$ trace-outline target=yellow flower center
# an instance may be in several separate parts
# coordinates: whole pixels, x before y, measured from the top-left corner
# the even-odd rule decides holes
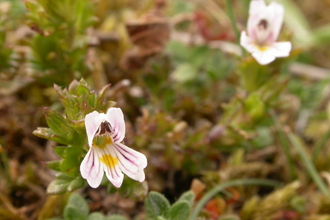
[[[255,46],[259,49],[258,50],[263,52],[268,50],[270,48],[267,46],[263,46],[257,45]]]
[[[113,142],[113,140],[111,136],[107,135],[102,135],[100,136],[96,136],[94,137],[92,146],[95,147],[97,147],[103,149],[107,146],[112,144]]]
[[[114,168],[118,163],[118,159],[108,154],[104,154],[100,159],[100,161],[106,165],[107,167]]]

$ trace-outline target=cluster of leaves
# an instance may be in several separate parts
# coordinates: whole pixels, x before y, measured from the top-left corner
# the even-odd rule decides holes
[[[89,38],[86,35],[86,30],[95,23],[93,2],[87,0],[79,1],[80,0],[66,1],[54,1],[34,0],[32,1],[26,1],[28,24],[31,28],[37,32],[33,37],[30,43],[30,47],[33,55],[32,62],[35,77],[45,83],[51,82],[56,83],[61,85],[70,83],[74,79],[84,77],[88,72],[85,62]]]
[[[71,194],[64,209],[63,214],[63,218],[57,218],[59,217],[48,219],[49,220],[126,220],[126,218],[122,216],[118,215],[114,215],[106,216],[99,212],[94,212],[90,213],[88,204],[87,202],[81,195],[74,193],[75,194]]]
[[[50,184],[47,191],[51,194],[59,194],[68,191],[72,191],[83,186],[85,181],[80,177],[79,166],[87,149],[86,142],[87,138],[83,120],[85,115],[97,109],[105,111],[106,109],[114,104],[113,102],[105,102],[104,97],[109,86],[104,87],[99,93],[93,92],[84,80],[80,80],[80,82],[74,81],[70,84],[69,88],[62,90],[59,86],[55,85],[55,89],[59,98],[63,105],[64,109],[64,115],[63,115],[56,111],[47,108],[43,111],[49,128],[39,128],[33,132],[36,136],[57,142],[62,145],[54,148],[57,155],[61,157],[61,160],[49,162],[47,166],[56,171],[60,172],[56,179]]]
[[[146,220],[188,220],[190,215],[195,197],[193,191],[187,191],[179,197],[177,201],[171,205],[167,199],[161,194],[157,192],[150,192],[147,197],[145,201],[146,215]]]
[[[75,78],[80,79],[83,75],[90,83],[94,79],[94,87],[99,88],[108,81],[114,84],[126,78],[131,79],[131,85],[111,93],[124,111],[127,127],[127,145],[146,154],[148,161],[146,172],[147,182],[140,184],[126,177],[119,191],[120,195],[137,199],[144,199],[147,219],[188,219],[193,206],[193,196],[189,191],[172,205],[163,195],[153,192],[145,199],[148,189],[164,192],[166,196],[175,198],[188,189],[193,178],[201,179],[206,190],[234,179],[253,178],[277,179],[286,184],[298,179],[301,184],[289,184],[281,190],[272,192],[242,187],[216,196],[223,198],[232,196],[229,192],[235,192],[238,198],[231,204],[223,199],[222,219],[279,219],[294,215],[300,217],[312,213],[319,219],[328,219],[329,209],[328,190],[320,175],[328,179],[330,151],[326,148],[330,138],[327,82],[314,82],[290,76],[287,65],[300,51],[292,51],[290,58],[280,59],[267,66],[261,66],[251,57],[238,58],[215,48],[216,44],[196,45],[173,41],[168,42],[167,53],[146,64],[143,70],[124,70],[119,67],[118,62],[127,50],[127,38],[124,28],[124,12],[130,5],[137,5],[134,1],[114,1],[100,0],[95,8],[94,1],[82,0],[26,0],[25,4],[27,12],[26,22],[34,31],[28,38],[18,42],[9,42],[13,28],[10,11],[3,11],[8,1],[0,3],[0,72],[15,77],[21,73],[31,76],[47,86],[55,83],[65,87]],[[51,182],[47,191],[51,194],[59,194],[83,187],[85,183],[79,172],[79,166],[88,148],[83,119],[87,113],[94,111],[104,112],[115,103],[106,101],[109,87],[105,87],[96,94],[84,80],[74,81],[66,90],[55,85],[55,90],[63,109],[53,100],[36,101],[41,95],[47,95],[52,88],[43,90],[37,82],[25,90],[18,90],[29,81],[16,78],[18,89],[10,89],[12,95],[28,106],[38,102],[39,106],[51,105],[50,109],[46,108],[44,114],[49,128],[40,127],[33,134],[59,144],[53,149],[61,159],[47,163],[48,167],[56,171],[56,179]],[[118,216],[105,216],[100,213],[89,213],[86,201],[80,195],[72,195],[64,211],[64,219],[123,219]],[[170,6],[179,14],[187,12],[194,13],[197,7],[222,13],[221,7],[212,7],[213,1],[205,1],[205,5],[184,1],[177,1]],[[4,129],[0,122],[0,132],[10,134],[12,138],[0,138],[1,165],[7,169],[5,173],[9,176],[17,171],[9,170],[15,162],[5,158],[8,144],[3,140],[12,140],[16,138],[14,129]],[[285,24],[297,31],[294,38],[313,34],[297,22],[297,9],[289,14]],[[304,46],[328,42],[328,28],[324,27],[315,36],[299,39],[308,42]],[[88,49],[89,37],[88,28],[96,32],[100,30],[117,31],[115,33],[93,36],[99,38],[100,44]],[[9,199],[23,193],[8,187],[9,195],[0,196],[0,206],[6,211]],[[6,117],[12,111],[15,115],[14,125],[27,123],[26,127],[34,127],[18,116],[17,111],[6,110],[0,104],[0,113]],[[95,58],[97,69],[88,69],[87,55],[91,50],[101,52]],[[189,32],[197,23],[193,20],[172,29]],[[152,40],[161,41],[162,49],[166,42],[153,37],[154,30],[137,35]],[[287,12],[294,6],[293,1],[277,0],[283,3]],[[118,191],[108,181],[104,181],[110,194]],[[24,3],[12,0],[12,7],[21,8]],[[249,1],[235,3],[238,7],[247,6]],[[8,106],[19,109],[18,103],[12,102]],[[219,209],[220,204],[213,203],[212,209]],[[304,195],[299,197],[299,186],[303,189]],[[203,25],[203,31],[209,31],[210,26]],[[210,211],[207,205],[203,214],[207,215]],[[195,213],[196,217],[203,207],[199,207]],[[16,52],[24,44],[24,51]],[[246,8],[241,15],[248,16]],[[299,60],[306,62],[305,58],[300,55]],[[141,48],[132,51],[145,52]],[[21,63],[25,54],[28,59]],[[95,16],[100,19],[96,25]],[[31,165],[26,172],[32,172]],[[22,60],[15,59],[19,54]],[[232,214],[229,218],[224,213]],[[33,106],[31,112],[38,107]],[[261,197],[266,192],[268,196]],[[149,54],[142,54],[149,58]]]

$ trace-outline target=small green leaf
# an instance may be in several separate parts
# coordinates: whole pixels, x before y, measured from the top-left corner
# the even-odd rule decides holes
[[[113,214],[115,215],[111,215],[105,218],[105,220],[126,220],[128,219],[121,215]]]
[[[195,196],[195,195],[193,191],[188,191],[186,192],[180,196],[181,197],[177,200],[180,201],[187,201],[191,208],[194,202]]]
[[[175,203],[174,203],[170,209],[169,210],[167,215],[168,219],[175,220],[184,220],[188,219],[190,214],[191,208],[189,202],[185,201],[179,201]]]
[[[87,97],[90,93],[89,89],[85,86],[81,84],[79,84],[76,89],[76,94],[79,96],[83,97]]]
[[[79,210],[74,208],[75,207],[67,206],[64,211],[64,215],[63,213],[65,219],[68,220],[85,220],[88,218],[84,216]]]
[[[88,217],[87,220],[105,220],[105,218],[103,214],[99,212],[95,212],[91,213]]]
[[[72,180],[70,184],[68,185],[67,190],[70,192],[80,188],[84,186],[85,180],[80,177],[75,178],[77,179]]]
[[[164,216],[167,211],[169,210],[170,206],[170,204],[166,198],[161,194],[157,192],[150,192],[146,200],[145,201],[145,205],[147,217],[147,219],[157,219],[158,216]]]
[[[54,180],[48,185],[47,189],[47,193],[50,194],[56,195],[58,194],[62,194],[66,192],[67,190],[67,186],[68,188],[69,182],[66,180],[60,179],[56,179]]]
[[[65,138],[61,136],[55,134],[53,130],[49,128],[39,127],[37,129],[33,131],[33,134],[37,136],[38,137],[54,141],[61,144],[69,144],[69,141]]]
[[[47,167],[51,169],[59,172],[60,170],[61,172],[60,167],[60,161],[50,161],[52,162],[48,162],[46,163]]]
[[[77,194],[71,194],[68,200],[68,202],[64,210],[64,217],[67,219],[71,219],[71,217],[71,216],[75,217],[76,214],[78,218],[72,218],[73,219],[87,219],[87,218],[89,211],[89,207],[87,203],[83,197],[81,195]]]
[[[69,132],[70,133],[74,132],[73,128],[71,128],[66,119],[59,113],[55,111],[53,111],[47,108],[45,108],[44,111],[44,115],[46,119],[48,126],[57,134],[62,136],[66,136]]]
[[[54,150],[57,155],[61,157],[63,157],[65,151],[67,147],[55,147]]]
[[[257,119],[261,118],[264,114],[266,109],[265,105],[259,94],[255,93],[251,93],[248,98],[244,100],[244,106],[246,110],[246,111],[253,119]]]
[[[71,176],[76,176],[77,170],[79,166],[81,161],[80,162],[79,156],[81,152],[81,149],[77,147],[67,147],[64,153],[63,158],[61,161],[60,166],[61,171],[66,173]]]
[[[189,63],[184,63],[180,65],[179,65],[173,73],[173,75],[172,75],[175,80],[181,83],[184,83],[194,79],[195,78],[196,78],[198,70],[197,69],[197,68]]]

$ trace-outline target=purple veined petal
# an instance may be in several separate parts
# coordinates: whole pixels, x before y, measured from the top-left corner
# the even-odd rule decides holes
[[[118,188],[121,187],[121,186],[123,182],[124,176],[120,169],[119,160],[116,155],[113,148],[113,145],[107,145],[105,148],[97,150],[98,157],[105,172],[108,179],[114,186]]]
[[[106,119],[111,125],[114,130],[114,134],[113,138],[115,142],[120,142],[124,139],[126,130],[125,125],[124,116],[122,110],[119,108],[109,108],[106,114]]]
[[[271,19],[272,25],[271,23],[272,33],[272,37],[271,41],[274,42],[276,41],[280,32],[282,26],[284,14],[284,7],[280,4],[276,2],[272,2],[268,7],[267,10],[270,15],[272,15],[272,21]]]
[[[115,151],[117,156],[119,160],[120,168],[126,175],[133,179],[137,181],[142,182],[145,180],[145,174],[143,170],[147,165],[147,161],[146,156],[120,143],[115,143],[114,146]]]
[[[264,1],[262,0],[253,0],[250,2],[249,11],[249,16],[247,25],[247,29],[248,35],[253,39],[251,40],[256,41],[256,34],[255,36],[256,31],[257,30],[255,30],[258,24],[261,13],[261,12],[265,11],[266,7],[267,7]]]
[[[289,56],[290,52],[292,48],[292,46],[291,42],[275,42],[277,43],[273,43],[269,50],[269,53],[273,54],[276,57],[285,57]]]
[[[242,31],[240,39],[240,45],[244,48],[249,52],[252,53],[255,49],[254,43],[252,42],[250,37],[247,36],[245,31]]]
[[[256,49],[252,54],[252,56],[256,59],[259,64],[264,65],[268,64],[275,60],[275,56],[271,53],[270,49],[264,50],[263,51]]]
[[[88,152],[82,162],[80,166],[80,172],[83,178],[87,180],[88,184],[93,188],[97,188],[100,184],[102,180],[104,173],[103,169],[100,163],[99,159],[96,154],[95,149],[91,148],[90,148]]]
[[[100,125],[104,119],[104,114],[101,114],[96,111],[93,111],[93,112],[86,115],[85,118],[85,124],[88,141],[88,143],[90,147],[92,146],[92,142],[95,134]]]

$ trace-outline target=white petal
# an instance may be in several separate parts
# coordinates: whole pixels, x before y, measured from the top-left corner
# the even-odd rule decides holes
[[[89,185],[94,188],[97,188],[100,184],[102,180],[104,173],[102,167],[96,154],[93,148],[90,148],[88,152],[82,162],[80,166],[80,171],[83,178],[86,179]]]
[[[107,177],[112,184],[116,187],[119,188],[122,184],[124,177],[124,176],[120,169],[119,160],[116,155],[113,148],[113,145],[109,145],[102,149],[98,149],[98,153],[99,159],[105,172]]]
[[[291,42],[276,42],[278,43],[273,43],[269,50],[269,53],[273,54],[276,57],[285,57],[289,56],[290,52],[292,47]]]
[[[114,144],[116,154],[120,162],[120,167],[123,172],[128,176],[131,178],[140,182],[143,182],[145,178],[145,174],[143,170],[147,165],[147,161],[146,156],[120,143],[115,143],[115,146]]]
[[[255,30],[257,23],[262,12],[265,11],[266,7],[265,2],[262,0],[252,0],[250,3],[249,11],[249,15],[247,27],[247,31],[249,35],[253,40],[254,41],[256,41]]]
[[[272,30],[272,39],[271,41],[275,42],[277,39],[282,26],[284,14],[284,7],[280,4],[276,2],[272,2],[268,7],[267,10],[270,15],[272,15],[272,22],[271,26]]]
[[[104,119],[104,114],[101,114],[96,111],[93,111],[93,112],[86,115],[85,118],[85,124],[88,141],[88,143],[90,147],[92,146],[92,142],[95,134],[100,125]]]
[[[265,0],[252,0],[251,2],[250,0],[249,13],[250,15],[254,15],[260,13],[264,8],[265,10],[266,5],[264,1]]]
[[[250,37],[247,36],[245,31],[242,31],[240,39],[240,45],[245,48],[248,52],[252,53],[255,49],[255,47],[253,43],[253,41],[252,43]]]
[[[111,125],[114,130],[114,134],[113,138],[115,142],[120,142],[124,139],[125,135],[125,127],[124,116],[122,110],[119,108],[109,108],[106,114],[106,119]]]
[[[275,56],[271,53],[269,49],[267,50],[261,51],[257,49],[252,53],[252,56],[256,59],[259,64],[264,65],[268,64],[275,60]]]

